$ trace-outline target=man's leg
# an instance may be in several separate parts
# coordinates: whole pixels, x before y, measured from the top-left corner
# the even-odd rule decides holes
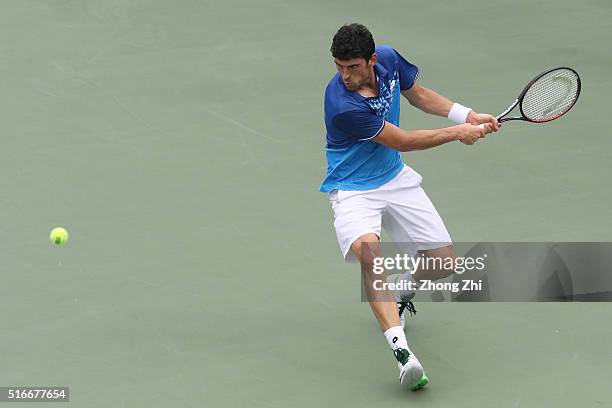
[[[334,213],[334,225],[342,253],[346,260],[350,260],[353,256],[361,262],[364,285],[372,287],[366,283],[378,279],[373,276],[373,261],[380,253],[379,239],[382,215],[388,204],[384,195],[378,189],[368,191],[335,191],[330,193],[330,200]],[[420,364],[408,347],[403,330],[400,326],[396,303],[391,295],[382,293],[383,298],[370,302],[371,307],[397,360],[400,371],[400,383],[413,389],[421,388],[427,383],[427,379]],[[367,251],[361,251],[364,243],[368,244]]]
[[[414,280],[418,282],[424,280],[438,280],[449,276],[454,273],[454,269],[456,257],[453,245],[449,245],[444,247],[420,251],[418,252],[423,255],[425,262],[421,264],[429,267],[420,267],[413,273]]]
[[[351,249],[360,263],[364,288],[372,310],[378,321],[383,332],[392,327],[399,326],[399,316],[397,312],[397,306],[394,297],[387,291],[374,291],[374,280],[381,280],[381,275],[373,274],[374,258],[382,256],[378,236],[372,232],[359,238],[351,245]]]
[[[400,321],[394,296],[388,291],[375,290],[374,281],[381,280],[382,275],[374,273],[374,259],[381,256],[379,237],[373,232],[362,236],[351,245],[351,250],[356,256],[360,263],[364,288],[371,308],[396,358],[400,372],[400,383],[414,390],[420,389],[429,382],[420,363],[409,348],[403,329],[400,325]]]

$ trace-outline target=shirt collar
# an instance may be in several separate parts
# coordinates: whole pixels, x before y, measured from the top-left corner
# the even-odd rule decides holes
[[[376,63],[374,67],[375,74],[380,78],[386,77],[388,72],[380,63]]]

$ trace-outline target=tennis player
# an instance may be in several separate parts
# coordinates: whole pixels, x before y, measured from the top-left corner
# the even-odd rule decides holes
[[[369,30],[361,24],[349,24],[341,27],[334,36],[331,51],[338,72],[330,81],[325,91],[324,116],[327,131],[326,140],[327,174],[320,188],[321,192],[328,193],[333,210],[336,235],[345,261],[359,260],[365,287],[372,281],[375,258],[381,256],[379,241],[382,225],[393,242],[412,243],[420,255],[431,257],[455,257],[451,239],[441,218],[421,186],[422,176],[403,163],[400,152],[429,149],[450,142],[459,141],[467,145],[472,145],[487,134],[499,130],[499,124],[494,116],[475,112],[469,108],[454,102],[415,82],[420,71],[390,46],[376,46]],[[398,363],[400,384],[414,390],[426,386],[428,379],[422,366],[408,345],[400,320],[407,309],[416,312],[410,300],[415,293],[410,291],[382,298],[367,298]],[[440,129],[407,131],[399,128],[401,94],[411,105],[427,113],[446,117],[459,124]],[[417,281],[448,276],[453,270],[417,270],[408,277]]]

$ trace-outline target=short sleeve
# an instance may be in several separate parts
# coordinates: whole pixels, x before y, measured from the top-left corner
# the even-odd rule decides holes
[[[333,118],[333,123],[335,127],[360,141],[367,140],[376,137],[382,130],[385,123],[384,119],[372,112],[357,110],[340,113]]]
[[[400,89],[405,90],[411,88],[414,84],[419,74],[419,70],[418,67],[410,63],[401,56],[398,52],[394,50],[397,57],[398,69],[400,81]]]

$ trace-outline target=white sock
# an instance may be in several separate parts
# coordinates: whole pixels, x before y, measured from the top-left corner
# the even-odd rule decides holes
[[[409,350],[405,334],[401,326],[396,326],[390,328],[383,333],[388,342],[392,350],[399,348],[403,348]]]

